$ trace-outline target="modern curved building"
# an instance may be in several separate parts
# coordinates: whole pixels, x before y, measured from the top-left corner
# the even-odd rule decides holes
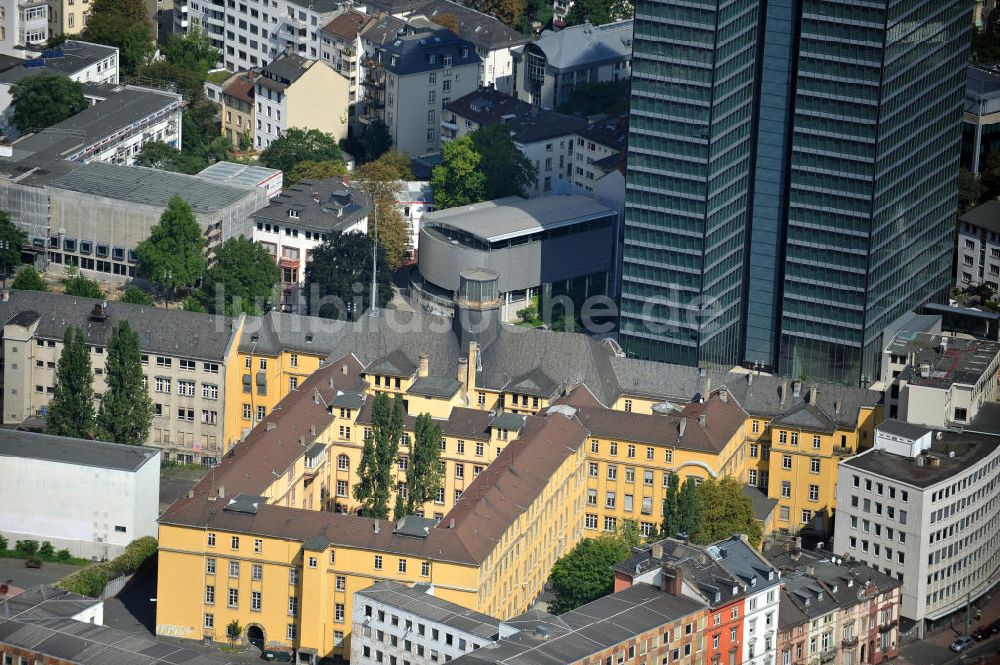
[[[414,293],[426,302],[453,309],[462,274],[495,274],[498,305],[502,319],[510,320],[539,293],[543,301],[565,295],[578,307],[589,297],[609,294],[618,212],[586,197],[573,195],[553,195],[527,200],[517,196],[426,213],[422,220],[419,243],[418,278],[413,279]]]

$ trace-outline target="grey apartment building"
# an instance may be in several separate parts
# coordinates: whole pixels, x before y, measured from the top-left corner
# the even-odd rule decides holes
[[[629,150],[622,272],[621,343],[631,356],[693,365],[751,363],[786,374],[804,374],[853,384],[876,378],[883,328],[909,309],[946,295],[949,285],[956,178],[971,2],[808,0],[718,0],[695,5],[679,0],[638,0],[634,29]]]

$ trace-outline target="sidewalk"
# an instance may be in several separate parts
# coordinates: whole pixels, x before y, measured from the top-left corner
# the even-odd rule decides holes
[[[995,586],[992,590],[972,603],[970,627],[970,632],[974,632],[981,625],[985,626],[1000,618],[1000,587]],[[948,647],[957,636],[965,633],[966,617],[964,609],[952,616],[951,625],[947,621],[941,626],[926,633],[922,642]],[[981,618],[976,620],[977,608],[981,613]],[[994,636],[994,641],[998,638]]]

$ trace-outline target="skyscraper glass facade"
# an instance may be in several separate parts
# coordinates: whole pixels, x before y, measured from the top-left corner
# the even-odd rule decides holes
[[[623,260],[621,339],[626,351],[636,356],[695,364],[758,362],[781,373],[854,383],[875,378],[883,328],[910,308],[945,295],[949,284],[961,105],[970,26],[971,1],[911,0],[748,0],[738,3],[678,0],[640,0],[637,6],[632,112]],[[675,72],[679,55],[692,41],[715,53],[699,71],[712,77],[713,89],[730,80],[719,66],[724,45],[746,61],[751,78],[730,89],[742,99],[728,99],[725,109],[738,108],[745,119],[731,134],[718,125],[717,93],[695,123],[703,129],[704,196],[676,186],[682,148],[699,137],[674,131],[648,136],[640,112],[655,118],[669,117],[691,82],[678,86],[669,75]],[[703,317],[660,330],[646,326],[691,311],[691,302],[707,307]],[[722,19],[713,28],[711,18],[728,10],[741,18],[739,31]],[[661,196],[685,200],[691,215],[677,215]],[[720,205],[733,204],[720,217]]]

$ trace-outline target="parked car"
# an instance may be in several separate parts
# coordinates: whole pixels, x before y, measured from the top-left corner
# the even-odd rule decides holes
[[[991,634],[995,634],[1000,633],[1000,618],[991,623],[988,627]]]
[[[960,652],[970,647],[974,644],[974,639],[969,635],[961,635],[950,645],[950,649],[954,652]]]
[[[990,637],[991,634],[988,625],[982,625],[972,633],[973,639],[977,641],[981,641]]]
[[[25,567],[37,569],[42,567],[42,562],[39,558],[32,557],[25,560]]]

